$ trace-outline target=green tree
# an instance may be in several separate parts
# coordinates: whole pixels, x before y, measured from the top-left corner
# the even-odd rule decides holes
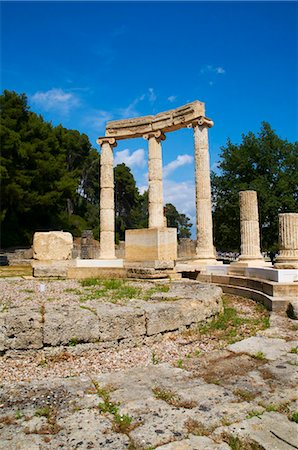
[[[236,145],[228,140],[226,146],[221,148],[221,160],[219,165],[220,175],[212,174],[212,186],[214,210],[214,231],[216,247],[221,250],[239,250],[240,246],[239,201],[239,191],[250,189],[257,190],[260,216],[262,247],[263,251],[276,251],[278,247],[278,213],[285,212],[298,212],[298,193],[297,189],[298,171],[298,143],[291,143],[278,137],[267,122],[263,122],[260,132],[256,135],[251,132],[242,136],[242,144]]]
[[[177,228],[177,231],[178,239],[185,238],[189,238],[191,237],[191,233],[190,229],[192,225],[189,220],[191,220],[184,214],[179,213],[174,205],[170,203],[169,203],[165,205],[165,215],[167,219],[167,226]]]
[[[125,230],[128,229],[139,228],[140,212],[140,195],[135,180],[131,171],[124,163],[117,165],[114,169],[115,197],[115,214],[117,238],[120,240],[124,240],[125,236]]]
[[[82,180],[83,169],[92,150],[87,136],[74,130],[68,130],[60,126],[54,127],[40,116],[29,110],[25,94],[20,95],[6,90],[0,97],[1,127],[0,135],[1,143],[1,158],[0,162],[1,178],[1,228],[2,240],[1,245],[5,247],[30,243],[35,230],[64,229],[79,235],[82,228],[86,227],[86,220],[78,214],[83,200],[86,210],[88,199],[81,196],[79,190]]]

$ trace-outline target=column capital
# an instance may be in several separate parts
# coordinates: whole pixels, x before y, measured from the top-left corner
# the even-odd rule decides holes
[[[107,137],[103,136],[105,137],[99,137],[96,142],[101,146],[106,143],[108,143],[111,147],[115,147],[117,146],[117,142],[115,138]]]
[[[209,128],[213,127],[214,123],[211,119],[204,116],[202,116],[197,119],[193,121],[192,122],[192,123],[188,125],[188,128],[193,128],[197,126],[205,126]]]
[[[147,140],[148,140],[153,137],[155,137],[155,138],[158,142],[163,141],[167,138],[166,137],[164,133],[162,131],[158,130],[159,131],[155,131],[149,132],[143,135],[143,138]]]

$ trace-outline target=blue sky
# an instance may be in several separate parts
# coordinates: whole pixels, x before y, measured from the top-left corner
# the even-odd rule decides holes
[[[155,113],[176,107],[197,99],[206,103],[206,115],[214,120],[215,126],[209,131],[211,166],[215,170],[221,147],[229,137],[234,142],[240,142],[242,133],[259,130],[262,120],[268,121],[280,136],[291,141],[297,140],[297,78],[297,14],[298,6],[296,2],[55,2],[23,2],[1,2],[2,41],[1,62],[1,88],[27,93],[31,108],[52,122],[87,133],[95,148],[97,137],[104,134],[105,121]],[[194,220],[194,191],[193,138],[191,129],[168,134],[163,146],[163,159],[165,168],[164,191],[165,201],[174,203],[181,212],[185,212]],[[130,166],[141,189],[147,187],[147,142],[141,139],[121,141],[115,151],[116,162],[125,162]]]

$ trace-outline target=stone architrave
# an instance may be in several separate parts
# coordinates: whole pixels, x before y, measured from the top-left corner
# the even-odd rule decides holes
[[[265,262],[260,249],[260,242],[259,219],[258,209],[257,192],[252,190],[239,191],[240,213],[240,223],[241,245],[241,251],[237,263],[245,263],[247,266],[252,265],[264,265]]]
[[[114,200],[114,182],[113,163],[114,159],[113,154],[113,149],[117,144],[115,138],[107,138],[103,137],[98,139],[97,142],[101,147],[101,154],[100,163],[101,167],[100,174],[100,259],[115,259],[115,223]]]
[[[165,136],[161,131],[149,133],[144,135],[144,138],[148,140],[148,179],[149,183],[148,190],[148,202],[149,228],[161,228],[165,226],[164,210],[163,203],[163,190],[162,167],[162,152],[161,141],[165,140]]]
[[[49,232],[38,232],[34,233],[33,242],[33,259],[41,261],[60,261],[67,260],[71,259],[72,255],[73,243],[73,238],[70,232],[56,231],[51,231]]]
[[[279,215],[279,255],[276,259],[275,268],[282,269],[298,269],[298,213],[283,213]]]
[[[212,220],[211,197],[210,165],[209,158],[208,133],[208,128],[213,127],[213,122],[209,119],[202,117],[197,121],[193,122],[192,126],[194,131],[195,178],[196,188],[196,232],[197,230],[196,256],[195,263],[206,265],[216,264],[215,252],[213,244],[213,227]]]

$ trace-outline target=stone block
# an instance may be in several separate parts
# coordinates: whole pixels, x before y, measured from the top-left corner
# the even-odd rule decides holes
[[[177,228],[168,228],[164,227],[164,228],[139,229],[133,230],[126,230],[125,235],[125,255],[126,261],[171,261],[177,259]]]
[[[71,261],[50,261],[48,260],[44,261],[40,261],[36,260],[32,262],[33,274],[34,277],[59,277],[66,278],[68,271],[69,267],[71,267],[72,263]]]
[[[1,341],[1,351],[12,349],[24,350],[31,349],[38,349],[43,347],[43,334],[42,330],[43,324],[42,310],[38,307],[33,307],[29,308],[25,306],[24,307],[14,308],[9,308],[7,312],[1,314],[1,320],[3,327],[1,327],[4,332],[0,339]]]
[[[72,252],[73,246],[73,238],[71,233],[60,231],[51,231],[49,232],[35,232],[33,240],[33,258],[37,260],[41,260],[45,261],[52,260],[66,260],[71,259]]]

